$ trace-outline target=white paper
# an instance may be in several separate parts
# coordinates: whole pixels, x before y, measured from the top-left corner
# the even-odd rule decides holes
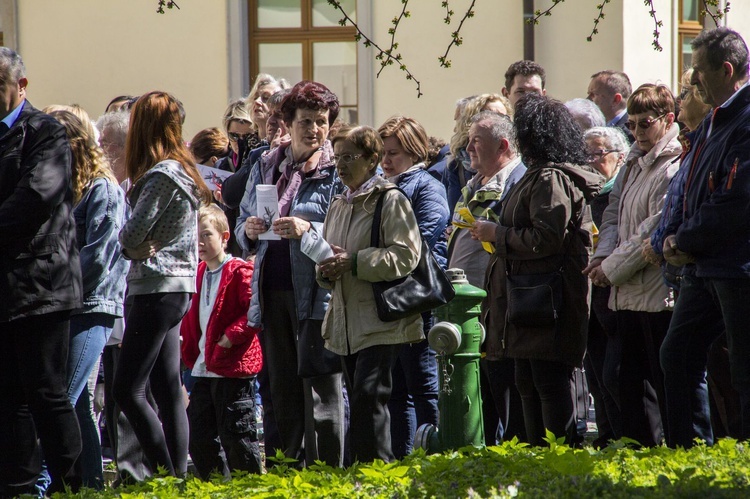
[[[218,169],[199,164],[198,163],[197,167],[203,179],[211,191],[214,191],[220,189],[225,179],[232,175],[231,172]]]
[[[303,233],[300,244],[300,250],[317,264],[334,255],[333,251],[330,246],[321,235],[311,230]]]
[[[277,190],[275,185],[268,185],[265,184],[256,186],[256,194],[258,215],[257,216],[264,220],[268,229],[267,231],[258,235],[259,240],[281,240],[280,236],[274,233],[271,227],[274,221],[279,218],[278,211],[278,203]]]

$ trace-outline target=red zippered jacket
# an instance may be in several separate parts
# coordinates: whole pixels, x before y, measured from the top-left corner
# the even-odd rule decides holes
[[[263,362],[261,350],[257,334],[259,330],[248,325],[247,314],[251,297],[251,282],[254,264],[238,258],[231,258],[223,267],[220,280],[218,293],[207,325],[205,354],[207,370],[221,376],[234,378],[255,375],[261,370]],[[207,267],[205,262],[200,262],[197,273],[197,292],[192,298],[191,305],[181,324],[181,333],[182,339],[181,352],[184,363],[192,369],[199,355],[199,341],[201,334],[199,319],[199,310],[203,278]],[[217,344],[224,333],[234,345],[228,349],[223,348]]]

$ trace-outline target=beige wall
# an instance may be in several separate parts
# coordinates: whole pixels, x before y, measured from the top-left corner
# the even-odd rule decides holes
[[[423,96],[418,99],[414,83],[405,79],[405,74],[395,66],[388,67],[374,83],[374,127],[378,126],[393,114],[402,114],[419,120],[430,134],[449,140],[452,133],[455,100],[478,93],[500,92],[504,73],[509,64],[523,57],[521,1],[501,1],[477,2],[475,17],[467,20],[462,31],[463,45],[451,49],[452,68],[446,69],[439,67],[438,57],[442,56],[451,39],[450,35],[460,21],[460,14],[471,2],[466,0],[449,2],[456,14],[451,25],[443,24],[445,12],[437,0],[421,0],[408,3],[412,17],[405,19],[399,28],[399,49],[409,70],[420,80]],[[392,18],[400,12],[402,6],[400,0],[373,0],[373,31],[376,42],[385,49],[390,38],[387,32],[391,25]],[[377,73],[379,66],[375,60],[372,70]]]
[[[594,35],[591,42],[586,41],[592,30],[596,10],[591,0],[569,0],[554,8],[551,16],[541,18],[535,28],[535,43],[536,61],[542,65],[547,73],[547,91],[549,95],[563,101],[586,96],[590,77],[595,72],[606,69],[622,70],[623,65],[623,21],[618,13],[622,11],[622,2],[631,0],[612,0],[607,6],[606,16],[599,24],[599,33]],[[552,0],[537,0],[535,8],[545,10],[552,4]]]
[[[156,13],[157,2],[153,0],[24,0],[18,2],[18,50],[26,63],[29,80],[29,100],[38,108],[54,103],[62,104],[77,103],[84,107],[94,119],[100,115],[111,98],[123,94],[140,94],[152,90],[165,90],[173,93],[184,103],[187,115],[184,134],[187,141],[201,128],[219,125],[228,100],[227,35],[226,2],[217,0],[184,0],[178,3],[182,10],[173,9],[162,16]]]
[[[660,29],[660,41],[663,51],[656,51],[652,45],[653,40],[654,22],[643,3],[625,0],[622,17],[623,23],[627,28],[623,33],[624,50],[623,69],[629,76],[634,89],[644,83],[663,83],[670,86],[674,91],[678,91],[675,75],[677,60],[677,32],[675,21],[678,13],[669,7],[668,2],[657,2],[657,18],[664,23]]]

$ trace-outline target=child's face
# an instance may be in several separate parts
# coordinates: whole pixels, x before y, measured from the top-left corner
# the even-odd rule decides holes
[[[220,233],[207,218],[199,220],[198,229],[198,246],[199,258],[207,263],[208,267],[212,270],[218,267],[225,258],[225,253],[224,249],[229,237],[229,232]]]

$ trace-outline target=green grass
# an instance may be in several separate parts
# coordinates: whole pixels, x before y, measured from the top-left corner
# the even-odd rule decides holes
[[[514,441],[484,449],[467,448],[438,455],[427,455],[422,451],[416,451],[404,460],[388,464],[381,462],[338,469],[319,464],[303,470],[292,469],[290,460],[280,459],[277,466],[264,475],[236,474],[228,483],[218,479],[205,483],[192,477],[185,480],[163,476],[125,489],[108,490],[98,493],[90,490],[58,497],[105,498],[161,498],[182,497],[206,499],[211,498],[387,498],[487,498],[528,497],[578,498],[583,497],[738,498],[750,497],[750,450],[747,444],[727,438],[710,447],[700,445],[688,450],[672,450],[665,447],[635,450],[622,441],[604,450],[598,451],[591,448],[572,449],[549,435],[549,448],[532,448]]]

